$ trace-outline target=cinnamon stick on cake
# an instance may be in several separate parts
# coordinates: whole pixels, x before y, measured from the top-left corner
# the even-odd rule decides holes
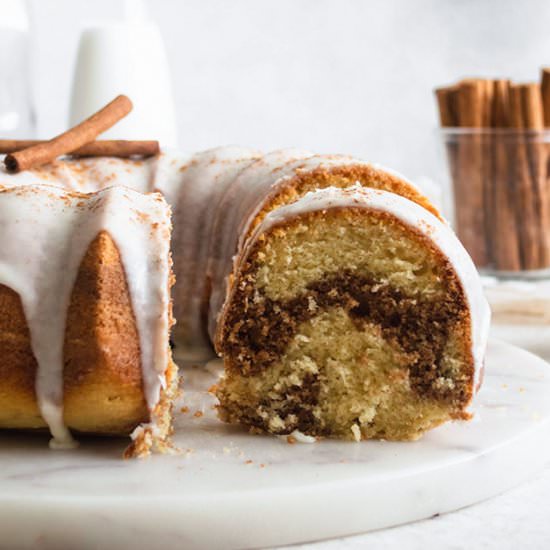
[[[86,144],[71,152],[70,155],[74,157],[98,157],[105,156],[122,158],[139,157],[148,157],[156,155],[160,152],[159,142],[154,140],[96,140]],[[11,154],[34,146],[48,143],[47,140],[0,140],[0,154]]]
[[[6,169],[12,173],[21,171],[53,161],[58,156],[72,152],[92,141],[99,135],[111,127],[118,121],[127,115],[133,108],[132,103],[126,95],[119,95],[107,105],[76,126],[46,142],[38,144],[6,156],[4,160]]]

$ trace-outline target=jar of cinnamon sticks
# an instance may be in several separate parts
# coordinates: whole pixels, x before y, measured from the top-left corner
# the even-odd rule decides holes
[[[505,277],[534,278],[550,276],[550,68],[542,71],[542,83],[515,84],[509,80],[465,79],[454,85],[436,90],[453,200],[452,220],[458,235],[482,273]]]

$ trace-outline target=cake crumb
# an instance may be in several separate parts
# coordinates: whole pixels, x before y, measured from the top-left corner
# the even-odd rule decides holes
[[[354,440],[357,442],[361,441],[361,432],[359,427],[356,423],[351,426],[351,430],[353,435]]]
[[[253,462],[251,459],[249,459],[245,461],[245,464],[249,465],[254,463]]]
[[[298,430],[294,430],[294,431],[287,435],[282,435],[278,436],[280,439],[285,440],[290,444],[301,443],[309,444],[314,443],[318,440],[316,437],[305,434]]]
[[[194,413],[193,417],[198,418],[202,417],[204,413],[202,412],[204,411],[198,410]]]
[[[519,393],[523,393],[527,390],[523,387],[520,387],[519,389]]]
[[[188,413],[189,411],[189,407],[187,406],[183,406],[182,408],[181,406],[180,412],[183,413]]]

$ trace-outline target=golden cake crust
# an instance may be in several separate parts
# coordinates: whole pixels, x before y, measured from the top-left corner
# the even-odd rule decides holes
[[[150,419],[143,392],[138,335],[123,267],[116,245],[108,234],[102,230],[90,245],[82,261],[73,290],[67,317],[64,346],[64,419],[68,427],[80,432],[111,434],[128,434],[139,424]],[[39,413],[34,388],[37,365],[32,352],[30,336],[19,297],[15,292],[0,284],[0,417],[0,428],[37,428],[46,426]]]

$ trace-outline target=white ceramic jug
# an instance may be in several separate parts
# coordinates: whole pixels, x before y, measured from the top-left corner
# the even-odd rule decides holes
[[[158,28],[147,16],[147,10],[141,0],[125,0],[126,15],[123,21],[105,23],[85,29],[81,35],[73,83],[70,119],[71,126],[79,122],[121,93],[128,95],[134,104],[134,109],[128,116],[102,135],[103,139],[156,139],[165,147],[173,147],[177,145],[175,113],[169,70],[162,37]]]

